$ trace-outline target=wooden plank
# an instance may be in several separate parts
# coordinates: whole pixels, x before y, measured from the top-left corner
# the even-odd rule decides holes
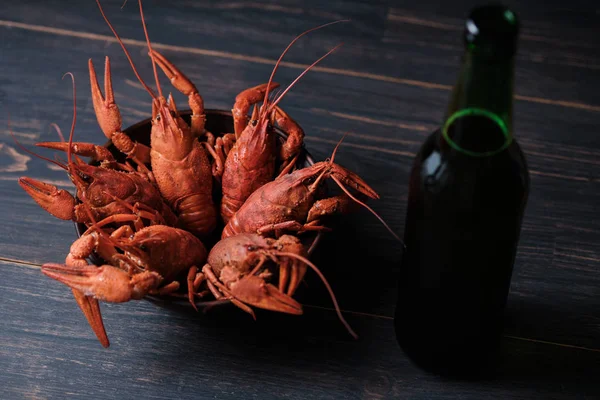
[[[308,75],[288,96],[283,103],[305,127],[313,143],[321,139],[333,141],[349,129],[351,138],[366,149],[382,150],[409,161],[423,139],[442,119],[448,95],[415,88],[408,88],[392,96],[384,94],[385,84],[378,82],[366,82],[361,79],[334,78],[317,73]],[[58,122],[65,130],[71,124],[70,87],[58,79],[66,70],[74,71],[79,85],[79,121],[77,135],[82,140],[104,140],[92,134],[97,131],[88,92],[86,60],[92,57],[100,68],[104,53],[112,56],[118,104],[122,107],[125,126],[147,115],[148,98],[139,85],[132,81],[133,77],[118,47],[111,44],[108,51],[96,43],[74,38],[65,42],[52,37],[43,39],[62,49],[48,56],[44,54],[32,55],[32,62],[24,65],[16,58],[5,66],[6,75],[19,77],[4,85],[7,98],[11,99],[8,110],[13,116],[13,126],[16,132],[25,135],[25,139],[55,139],[56,135],[49,130],[49,122]],[[553,168],[541,172],[545,174],[566,175],[579,180],[595,182],[595,175],[589,166],[598,164],[597,158],[599,145],[594,135],[583,134],[576,137],[564,135],[569,129],[588,133],[599,122],[600,115],[582,110],[572,110],[554,114],[552,105],[518,104],[515,111],[516,134],[528,155],[532,169]],[[259,65],[246,64],[241,61],[233,60],[224,65],[218,60],[186,57],[178,53],[166,53],[173,61],[189,74],[204,95],[208,107],[229,109],[236,94],[242,88],[267,80],[269,69]],[[23,51],[35,48],[39,44],[40,35],[15,30],[4,32],[9,52],[18,46]],[[206,80],[206,76],[217,70],[233,80]],[[295,78],[295,71],[281,70],[282,82]],[[141,64],[142,76],[150,77],[149,65]],[[48,102],[56,102],[62,98],[61,108],[52,108]],[[243,78],[239,72],[242,68],[247,71]],[[309,134],[317,129],[318,138]],[[81,60],[75,64],[64,60]]]
[[[411,11],[391,7],[385,2],[348,2],[320,4],[307,4],[241,1],[231,5],[218,5],[208,2],[170,2],[168,6],[150,2],[146,5],[153,41],[174,46],[184,46],[178,50],[185,52],[192,48],[211,51],[226,52],[218,57],[240,56],[262,62],[275,60],[292,37],[304,30],[335,19],[352,18],[352,23],[329,28],[305,39],[286,58],[288,62],[307,64],[341,41],[345,42],[344,47],[326,66],[368,77],[430,87],[449,88],[455,81],[461,47],[461,27],[466,14],[475,2],[467,1],[452,7],[440,7],[425,1]],[[597,112],[600,103],[591,83],[599,84],[600,55],[591,39],[600,36],[598,17],[589,7],[575,8],[571,19],[579,22],[575,30],[555,17],[548,22],[538,16],[540,7],[554,15],[562,11],[559,3],[552,6],[513,4],[517,10],[523,10],[525,28],[517,64],[517,94],[530,101],[549,101],[577,107],[590,107]],[[59,2],[35,3],[28,5],[13,4],[5,9],[6,21],[16,21],[32,25],[25,29],[33,29],[37,26],[49,26],[69,31],[61,34],[110,34],[93,2],[65,8]],[[143,35],[136,17],[137,8],[131,5],[120,11],[120,2],[106,2],[107,12],[123,37],[143,40]],[[58,14],[53,23],[46,20],[48,13]],[[577,85],[584,80],[589,85]],[[154,15],[167,16],[153,19]]]
[[[570,339],[581,345],[595,346],[597,326],[584,321],[598,306],[598,298],[589,292],[580,293],[578,285],[598,285],[597,273],[582,274],[581,267],[555,260],[554,248],[576,248],[578,253],[594,253],[600,233],[595,207],[599,200],[597,156],[600,152],[595,135],[568,136],[563,133],[575,128],[591,133],[600,116],[583,110],[566,109],[553,114],[554,106],[519,103],[516,120],[532,172],[532,188],[514,280],[515,312],[522,323],[532,317],[522,299],[531,299],[532,307],[560,308],[564,317],[560,325],[553,319],[539,318],[536,325],[524,324],[517,333],[527,337],[558,341],[567,339],[572,326],[582,327]],[[382,200],[372,204],[398,233],[403,230],[406,196],[406,185],[412,157],[421,142],[441,117],[446,99],[441,93],[411,87],[393,96],[385,94],[383,83],[309,73],[305,81],[292,91],[284,106],[307,130],[307,146],[317,159],[325,159],[344,132],[351,131],[337,158],[339,162],[360,174],[381,194]],[[132,79],[132,75],[119,49],[113,44],[106,48],[98,42],[75,38],[64,40],[20,30],[2,31],[4,43],[15,57],[5,61],[4,73],[10,77],[3,86],[14,129],[19,139],[29,145],[36,141],[57,139],[47,125],[55,120],[67,131],[71,117],[71,91],[68,82],[58,79],[68,68],[74,72],[79,84],[77,139],[102,143],[105,139],[99,134],[88,93],[86,59],[92,57],[100,69],[104,53],[112,56],[117,100],[121,108],[126,126],[148,115],[148,97]],[[395,301],[395,276],[402,251],[372,216],[362,212],[348,217],[315,258],[334,285],[343,307],[362,312],[391,315]],[[75,236],[71,224],[56,220],[37,207],[16,184],[17,176],[28,175],[69,187],[64,172],[51,169],[42,160],[30,159],[23,171],[24,154],[5,133],[0,139],[4,149],[0,185],[1,222],[7,229],[0,231],[0,256],[39,263],[62,260]],[[169,52],[170,57],[195,81],[210,107],[227,109],[239,89],[260,83],[269,73],[269,67],[237,60],[223,61]],[[329,306],[330,301],[317,281],[309,281],[312,291],[305,301],[321,306]],[[364,287],[379,288],[378,296],[357,296],[357,281]],[[597,271],[598,264],[594,255],[582,261],[588,270]],[[281,70],[283,77],[289,81],[295,76],[294,70]],[[42,53],[34,51],[40,46],[56,48],[54,52]],[[151,77],[149,66],[144,64],[142,76]],[[205,78],[218,72],[218,80]],[[405,116],[398,121],[397,112]]]
[[[600,147],[595,130],[600,122],[599,77],[598,14],[588,1],[552,2],[544,4],[512,2],[526,21],[517,64],[516,134],[530,161],[532,186],[508,308],[504,358],[494,379],[480,382],[444,380],[421,372],[407,360],[395,342],[392,320],[401,250],[374,218],[363,211],[338,221],[336,234],[327,236],[314,259],[331,282],[348,319],[360,336],[358,343],[351,340],[337,320],[321,283],[310,273],[297,298],[309,305],[303,318],[260,313],[257,323],[232,307],[199,316],[188,307],[140,302],[102,306],[113,347],[105,351],[98,345],[66,287],[43,276],[34,264],[62,260],[75,236],[71,224],[53,219],[32,202],[15,183],[24,174],[69,187],[66,174],[24,154],[4,131],[0,138],[0,266],[4,278],[0,284],[0,385],[4,398],[121,398],[132,391],[141,398],[440,398],[591,399],[600,396],[596,381],[599,362],[600,300],[597,296],[600,226],[595,209],[600,199],[598,158]],[[307,146],[317,159],[325,159],[344,132],[350,132],[336,160],[363,176],[383,197],[372,204],[398,233],[402,231],[406,199],[406,184],[411,161],[421,142],[441,121],[460,52],[460,25],[473,0],[439,4],[427,0],[404,7],[382,1],[305,2],[283,0],[254,2],[144,2],[152,41],[196,82],[209,107],[228,109],[239,90],[266,81],[275,59],[294,34],[324,22],[350,16],[354,22],[329,28],[300,41],[276,77],[284,84],[291,81],[303,66],[343,39],[347,44],[303,80],[282,103],[307,131]],[[87,58],[92,57],[100,70],[105,53],[112,57],[117,97],[126,126],[149,115],[149,98],[136,81],[93,2],[32,2],[4,4],[0,18],[1,98],[18,138],[26,144],[57,138],[48,125],[54,121],[67,131],[71,120],[71,87],[59,78],[70,69],[78,79],[78,139],[103,143],[93,114],[87,81]],[[121,1],[106,2],[110,17],[127,41],[145,79],[152,80],[134,1],[120,11]]]
[[[440,399],[460,397],[466,399],[590,399],[600,394],[595,379],[600,352],[570,348],[507,338],[504,344],[504,355],[495,378],[482,381],[453,381],[430,375],[413,366],[396,343],[392,320],[362,316],[348,316],[361,338],[356,342],[344,333],[332,312],[308,308],[304,317],[291,317],[260,312],[256,323],[234,308],[213,311],[204,315],[178,308],[143,301],[117,305],[103,305],[104,315],[112,346],[104,350],[95,340],[65,287],[42,276],[38,270],[0,261],[4,279],[0,284],[0,352],[1,384],[6,398],[120,398],[131,392],[141,398],[271,398],[312,399],[389,398]]]

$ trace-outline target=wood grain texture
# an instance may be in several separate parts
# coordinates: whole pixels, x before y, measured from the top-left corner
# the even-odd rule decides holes
[[[287,62],[306,65],[342,40],[345,44],[343,50],[327,66],[378,78],[394,78],[425,87],[449,89],[456,77],[458,58],[462,44],[460,36],[461,24],[467,10],[477,2],[465,1],[460,5],[444,8],[426,1],[411,10],[391,7],[395,2],[363,2],[353,1],[320,3],[316,1],[298,3],[277,1],[261,2],[244,1],[232,3],[175,1],[170,3],[148,2],[148,21],[154,41],[171,46],[182,52],[190,52],[196,49],[225,54],[211,56],[241,55],[256,62],[274,61],[293,35],[306,29],[335,19],[350,18],[353,22],[329,28],[304,39],[286,58]],[[566,18],[540,19],[538,6],[512,2],[515,9],[524,13],[524,29],[516,80],[535,80],[536,84],[517,88],[517,95],[544,101],[552,100],[591,106],[597,111],[600,105],[592,85],[577,86],[578,81],[599,82],[597,71],[600,66],[600,56],[594,43],[600,35],[600,29],[589,16],[591,6],[574,9],[568,23]],[[98,12],[94,1],[65,8],[65,2],[53,1],[32,8],[24,3],[8,5],[3,11],[7,20],[70,31],[72,35],[83,34],[105,35],[111,40],[111,34]],[[119,2],[107,2],[106,9],[124,37],[143,42],[143,36],[133,3],[121,12]],[[543,6],[545,11],[560,13],[561,6]],[[195,12],[203,17],[191,20],[188,15]],[[163,37],[173,39],[164,42],[158,35],[169,31]],[[556,26],[561,27],[561,35],[556,35]],[[166,17],[153,19],[154,14]],[[573,48],[583,50],[573,54]],[[580,33],[586,32],[589,40]],[[430,10],[438,10],[434,16]],[[49,21],[47,15],[54,15]]]
[[[462,398],[467,399],[590,399],[600,394],[595,379],[594,368],[600,360],[600,353],[511,339],[505,339],[505,355],[494,379],[475,382],[447,381],[421,372],[404,357],[395,342],[392,320],[380,318],[348,316],[361,337],[356,343],[339,326],[333,312],[309,308],[304,316],[297,317],[260,313],[256,322],[232,308],[218,312],[196,314],[188,308],[169,307],[144,301],[102,307],[112,346],[106,350],[97,343],[65,287],[42,276],[38,270],[0,262],[5,279],[1,283],[0,302],[11,305],[4,310],[0,324],[2,387],[13,398],[123,398],[129,392],[139,398],[304,399]]]
[[[312,306],[303,320],[263,314],[255,325],[236,312],[199,317],[186,309],[157,307],[146,302],[104,307],[113,345],[108,351],[100,349],[64,286],[48,280],[30,266],[49,261],[61,262],[76,235],[72,223],[56,220],[38,207],[15,183],[23,174],[70,188],[66,174],[25,153],[11,140],[5,119],[0,117],[0,252],[0,267],[6,276],[0,296],[1,331],[0,387],[12,398],[61,398],[72,392],[75,397],[115,398],[126,389],[145,397],[290,398],[587,398],[599,393],[591,378],[598,369],[600,342],[600,221],[596,205],[600,204],[600,141],[595,133],[600,124],[599,15],[590,1],[553,2],[546,4],[508,2],[521,13],[524,27],[517,63],[516,135],[529,161],[532,184],[507,310],[506,353],[509,357],[496,380],[484,383],[440,381],[413,368],[394,343],[392,321],[401,249],[374,218],[364,211],[338,221],[337,234],[327,236],[313,260],[324,270],[362,339],[358,345],[348,340],[330,308],[331,302],[319,281],[310,275],[299,293],[299,299]],[[429,0],[410,5],[381,1],[296,2],[292,1],[189,2],[180,0],[167,3],[154,1],[144,2],[152,42],[196,83],[208,108],[230,109],[237,92],[267,80],[275,60],[294,35],[318,24],[350,16],[352,23],[336,25],[300,40],[275,78],[286,85],[307,65],[341,40],[345,45],[302,79],[281,104],[305,128],[307,149],[318,159],[325,159],[343,134],[349,133],[336,159],[365,178],[382,196],[371,204],[399,234],[403,228],[409,168],[422,141],[440,123],[456,73],[461,49],[460,24],[473,0],[440,5]],[[150,115],[149,101],[103,21],[94,2],[32,1],[3,5],[0,16],[0,103],[18,140],[32,149],[34,142],[58,138],[49,125],[52,121],[68,132],[72,110],[71,86],[60,77],[69,70],[76,75],[78,100],[77,140],[103,143],[90,100],[87,61],[91,57],[100,70],[105,54],[111,57],[116,95],[126,126]],[[121,1],[103,2],[111,20],[125,39],[144,79],[152,80],[135,1],[120,10]],[[176,92],[178,105],[186,100]],[[35,149],[48,157],[54,153]]]

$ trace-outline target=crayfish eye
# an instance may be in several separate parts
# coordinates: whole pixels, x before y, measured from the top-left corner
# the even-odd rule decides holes
[[[81,171],[77,171],[75,172],[84,182],[89,183],[92,181],[92,178],[88,175],[84,173]],[[73,179],[72,176],[71,174],[71,179]]]
[[[161,120],[160,114],[156,116],[156,120],[157,122]]]
[[[248,251],[252,252],[257,250],[257,246],[253,245],[248,245],[247,248]]]
[[[145,252],[148,250],[147,246],[142,244],[143,245],[140,245],[139,249]]]
[[[258,120],[251,120],[250,123],[252,127],[256,127],[258,123]]]

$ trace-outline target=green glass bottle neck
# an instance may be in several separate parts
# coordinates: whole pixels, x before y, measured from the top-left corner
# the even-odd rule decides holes
[[[492,60],[483,56],[479,55],[467,48],[464,54],[458,81],[453,89],[442,132],[444,138],[450,147],[467,155],[483,157],[495,154],[507,148],[512,141],[512,112],[514,69],[514,57],[501,60]],[[495,132],[501,132],[504,137],[502,145],[489,149],[474,151],[459,139],[468,135],[450,135],[451,127],[462,119],[474,117],[487,118],[496,126]],[[478,132],[477,135],[486,135],[486,132]]]

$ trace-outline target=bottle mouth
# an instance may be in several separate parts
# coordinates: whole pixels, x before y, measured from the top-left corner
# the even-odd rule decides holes
[[[474,8],[471,12],[466,22],[464,29],[464,40],[469,50],[480,55],[485,58],[496,59],[510,58],[515,54],[517,46],[517,40],[519,32],[519,21],[515,12],[505,6],[498,4],[491,4]]]
[[[442,129],[442,135],[450,147],[464,154],[474,157],[487,157],[497,154],[509,147],[512,142],[512,136],[508,127],[503,119],[493,112],[479,108],[466,108],[453,113],[446,121]]]

